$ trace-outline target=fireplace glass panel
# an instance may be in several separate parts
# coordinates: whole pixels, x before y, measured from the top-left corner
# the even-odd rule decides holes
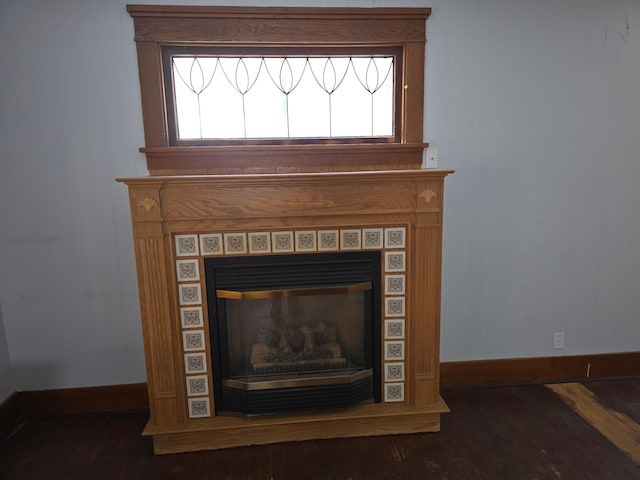
[[[214,291],[208,290],[212,326],[212,344],[217,361],[213,364],[216,413],[237,412],[249,414],[306,409],[341,407],[380,399],[379,360],[379,298],[379,255],[353,255],[278,256],[282,259],[294,257],[277,265],[278,258],[268,257],[265,265],[255,257],[245,260],[248,264],[229,268],[217,258],[217,269],[209,265],[207,280],[214,279],[217,283]],[[337,257],[342,261],[328,261]]]

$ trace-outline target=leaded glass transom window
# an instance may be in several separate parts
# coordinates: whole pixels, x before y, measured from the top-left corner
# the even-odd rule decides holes
[[[286,55],[235,54],[215,55],[204,53],[175,53],[171,51],[165,53],[165,79],[170,85],[172,95],[169,99],[169,119],[173,142],[186,144],[204,142],[261,140],[358,139],[385,141],[394,137],[396,101],[396,56],[391,54],[326,55]]]

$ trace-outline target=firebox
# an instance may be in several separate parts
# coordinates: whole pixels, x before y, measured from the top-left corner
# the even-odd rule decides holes
[[[211,341],[214,394],[216,414],[232,413],[251,414],[312,409],[343,407],[363,403],[381,401],[380,348],[381,325],[380,314],[381,296],[380,251],[352,252],[206,258],[205,265]]]

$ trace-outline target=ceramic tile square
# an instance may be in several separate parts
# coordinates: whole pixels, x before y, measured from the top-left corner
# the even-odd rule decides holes
[[[198,306],[199,307],[184,307],[180,308],[180,312],[181,322],[182,328],[192,328],[203,327],[203,312],[202,307]]]
[[[371,228],[367,229],[362,229],[362,249],[382,249],[384,245],[383,238],[384,240],[383,232],[383,228]]]
[[[386,402],[404,402],[404,383],[399,382],[397,383],[387,383],[383,386],[385,387],[384,400]]]
[[[210,417],[209,399],[207,396],[202,398],[192,398],[188,399],[189,417],[191,418],[195,418]]]
[[[405,272],[405,267],[406,255],[404,251],[399,252],[397,251],[393,251],[389,252],[385,252],[385,272]]]
[[[361,229],[346,229],[340,231],[340,246],[341,250],[361,250]]]
[[[271,253],[271,238],[269,232],[252,232],[248,234],[249,242],[249,253],[255,254],[262,253]]]
[[[338,230],[319,230],[318,233],[318,251],[335,251],[339,249],[339,234]]]
[[[187,374],[196,373],[207,373],[207,368],[206,355],[203,351],[202,353],[190,353],[184,354],[185,364],[185,371]]]
[[[202,304],[201,287],[199,283],[197,284],[182,284],[178,285],[179,293],[179,300],[181,305]]]
[[[209,394],[208,381],[208,375],[198,375],[194,376],[186,376],[187,394],[188,396],[207,395]]]
[[[402,382],[405,380],[404,369],[404,362],[392,362],[384,364],[384,382]]]
[[[200,248],[202,255],[223,255],[224,251],[223,246],[223,238],[222,234],[219,233],[215,234],[200,234]]]
[[[204,330],[188,330],[182,332],[183,340],[183,348],[185,352],[192,351],[205,350],[205,337]]]
[[[385,275],[385,295],[405,295],[405,274],[398,274],[396,275]]]
[[[245,233],[224,233],[224,245],[225,253],[229,255],[234,254],[246,254],[247,252],[246,236]]]
[[[295,231],[295,245],[296,251],[301,252],[311,252],[316,251],[316,231]]]
[[[404,360],[405,356],[404,348],[405,342],[400,340],[398,341],[384,341],[384,357],[385,361],[390,360]]]
[[[177,278],[178,282],[189,281],[196,281],[200,280],[199,267],[199,262],[196,258],[192,260],[176,260]]]
[[[405,315],[405,297],[385,297],[385,316],[390,317],[397,317]]]
[[[284,231],[282,232],[272,232],[272,249],[274,253],[279,253],[294,252],[294,238],[292,231]]]
[[[198,243],[198,235],[194,234],[193,235],[189,234],[190,235],[175,235],[174,240],[175,240],[176,254],[177,257],[190,256],[199,256]]]
[[[385,249],[396,249],[405,248],[406,244],[406,227],[397,227],[395,228],[385,228]]]
[[[405,337],[405,319],[389,319],[385,321],[385,339],[401,339]]]

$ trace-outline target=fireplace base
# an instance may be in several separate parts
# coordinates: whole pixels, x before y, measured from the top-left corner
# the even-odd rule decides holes
[[[414,406],[383,404],[371,404],[330,411],[299,414],[290,413],[253,416],[219,416],[170,427],[159,427],[148,424],[143,433],[146,436],[153,436],[154,453],[165,454],[221,449],[235,447],[317,439],[344,438],[415,433],[438,432],[440,428],[440,414],[450,411],[439,395],[437,400],[428,406]]]

